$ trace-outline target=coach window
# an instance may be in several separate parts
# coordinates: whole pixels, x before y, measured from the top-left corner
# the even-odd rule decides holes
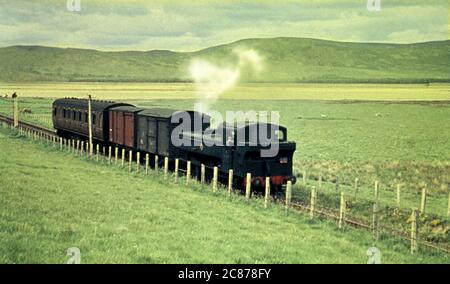
[[[63,109],[63,117],[66,118],[66,111],[67,110]]]
[[[76,111],[72,111],[72,120],[75,120],[76,118]]]
[[[84,122],[87,123],[88,123],[88,114],[86,113],[84,113]]]
[[[96,122],[96,116],[95,112],[92,116],[93,123],[95,126]]]

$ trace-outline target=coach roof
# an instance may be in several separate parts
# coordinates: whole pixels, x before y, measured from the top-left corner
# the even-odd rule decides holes
[[[80,109],[87,110],[88,106],[88,100],[86,99],[68,98],[64,98],[60,99],[57,99],[53,102],[53,106],[63,107],[67,108]],[[99,111],[103,111],[113,107],[126,106],[132,106],[134,105],[124,103],[120,103],[111,101],[93,100],[91,102],[92,110],[97,112]]]

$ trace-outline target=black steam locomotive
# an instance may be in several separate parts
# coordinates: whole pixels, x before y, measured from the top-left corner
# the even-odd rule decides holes
[[[287,141],[287,129],[281,126],[265,123],[247,123],[243,125],[231,124],[223,124],[212,130],[209,116],[200,112],[157,108],[149,109],[140,108],[130,104],[105,101],[93,100],[91,104],[92,114],[92,126],[94,143],[123,148],[149,154],[152,158],[156,155],[164,157],[169,157],[171,161],[177,158],[183,161],[191,161],[192,174],[198,178],[201,164],[209,168],[217,166],[219,170],[219,179],[227,179],[229,169],[233,169],[235,186],[240,186],[244,184],[244,179],[247,173],[251,173],[253,188],[263,187],[265,183],[265,177],[270,177],[271,185],[275,191],[281,190],[281,186],[289,181],[295,182],[295,178],[292,173],[293,157],[296,146],[294,142]],[[59,136],[74,139],[87,140],[88,134],[88,100],[69,98],[55,100],[53,104],[53,124]],[[271,139],[269,145],[262,142],[257,134],[263,130],[268,133]],[[269,151],[269,147],[276,148],[276,155],[262,156],[263,151]],[[249,139],[256,136],[256,140]]]

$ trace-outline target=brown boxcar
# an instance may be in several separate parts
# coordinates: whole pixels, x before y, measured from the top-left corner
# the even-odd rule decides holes
[[[142,109],[131,106],[123,106],[121,107],[111,108],[109,112],[109,142],[115,144],[131,148],[135,148],[135,134],[136,116],[137,112],[141,111]]]

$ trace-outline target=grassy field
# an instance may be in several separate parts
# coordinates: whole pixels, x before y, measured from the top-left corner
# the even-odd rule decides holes
[[[62,263],[67,262],[66,249],[74,246],[81,249],[82,263],[284,263],[367,263],[366,249],[372,245],[370,232],[347,228],[339,232],[335,223],[326,221],[310,221],[306,215],[295,213],[286,216],[283,209],[275,205],[264,211],[261,201],[255,200],[247,205],[241,196],[227,197],[222,191],[216,194],[195,184],[189,187],[179,186],[163,180],[153,172],[148,176],[127,171],[117,166],[109,166],[105,163],[98,163],[29,139],[0,127],[0,216],[0,263]],[[383,236],[376,246],[381,250],[383,263],[448,263],[449,256],[422,248],[418,255],[412,256],[407,243]]]
[[[450,240],[450,221],[447,216],[450,178],[450,153],[448,149],[450,134],[445,127],[450,124],[450,84],[410,85],[290,84],[243,84],[228,93],[212,107],[222,113],[228,110],[279,111],[282,124],[288,127],[289,139],[297,142],[294,170],[300,181],[294,187],[294,199],[308,204],[311,187],[317,186],[320,172],[323,178],[323,186],[319,193],[319,205],[337,210],[339,206],[339,195],[335,190],[335,181],[339,177],[340,189],[347,193],[349,217],[360,219],[370,224],[373,199],[373,185],[375,180],[380,181],[380,205],[382,209],[382,223],[406,232],[409,228],[407,221],[412,208],[419,208],[421,189],[427,185],[428,191],[426,215],[421,218],[421,238],[448,244]],[[192,84],[125,84],[76,83],[71,84],[54,83],[50,84],[2,84],[0,94],[17,91],[20,97],[20,108],[32,109],[32,114],[22,115],[22,119],[51,127],[50,113],[52,100],[58,97],[83,97],[90,92],[96,99],[111,99],[129,102],[142,107],[163,107],[191,109],[196,101],[195,89]],[[11,113],[13,103],[8,99],[0,99],[0,113]],[[401,211],[395,210],[396,198],[395,189],[397,184],[401,184]],[[360,189],[356,197],[353,186],[355,178],[359,179]],[[304,169],[307,173],[307,186],[303,185],[301,181]]]
[[[429,84],[293,84],[249,83],[239,85],[223,95],[221,99],[226,100],[330,100],[396,101],[435,101],[450,100],[450,84],[439,83]],[[98,99],[129,100],[196,100],[197,98],[194,84],[190,83],[47,83],[33,84],[1,83],[0,88],[0,97],[16,91],[23,97],[49,98],[68,97],[83,97],[89,94]]]

